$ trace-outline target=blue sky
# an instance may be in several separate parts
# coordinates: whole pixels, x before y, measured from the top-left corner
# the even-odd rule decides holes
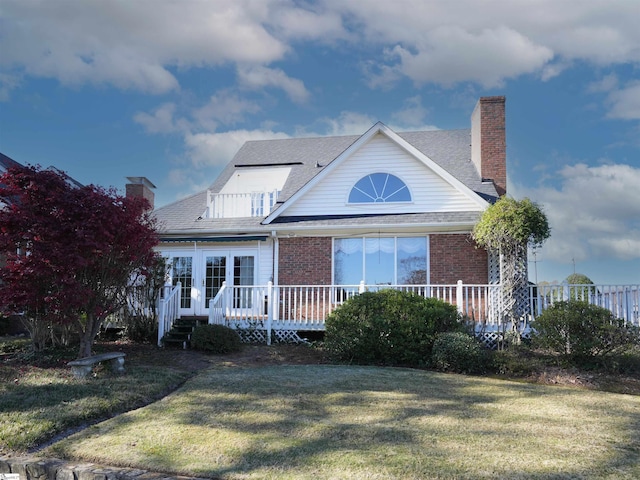
[[[572,1],[542,0],[503,1],[353,0],[295,0],[136,1],[0,0],[0,151],[22,163],[57,166],[81,182],[123,188],[126,176],[147,176],[156,186],[157,207],[207,187],[245,140],[317,135],[362,134],[378,120],[397,130],[469,128],[469,118],[478,96],[503,95],[507,96],[508,190],[516,198],[530,197],[544,208],[552,225],[552,236],[529,266],[533,280],[561,281],[575,269],[598,283],[640,283],[640,2],[633,0]]]

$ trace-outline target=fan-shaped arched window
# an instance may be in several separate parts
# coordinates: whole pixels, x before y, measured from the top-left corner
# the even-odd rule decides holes
[[[366,176],[362,178],[355,184],[350,193],[348,203],[373,203],[380,202],[384,203],[393,202],[407,202],[411,201],[411,194],[406,184],[397,177],[388,173],[377,172]]]

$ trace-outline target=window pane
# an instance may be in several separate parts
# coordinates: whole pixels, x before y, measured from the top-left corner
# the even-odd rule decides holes
[[[417,237],[413,238],[397,238],[397,258],[398,284],[404,285],[427,284],[427,277],[426,238],[422,237]]]
[[[253,289],[243,286],[253,285],[254,281],[254,256],[234,256],[234,286],[239,288],[234,288],[234,308],[252,308],[252,299]]]
[[[349,199],[349,203],[364,203],[387,202],[402,202],[411,201],[410,192],[404,182],[394,175],[379,172],[365,176],[357,182],[350,193]]]
[[[365,283],[368,285],[390,285],[394,283],[394,263],[395,243],[394,238],[365,238]]]
[[[212,257],[206,257],[205,289],[205,307],[209,307],[209,301],[215,297],[226,278],[226,257],[222,256],[216,256]]]
[[[180,307],[186,309],[191,308],[191,298],[192,276],[192,257],[173,257],[173,270],[172,274],[174,287],[179,282],[181,282],[181,292]]]
[[[341,285],[358,285],[363,278],[363,238],[354,238],[352,239],[335,239],[334,244],[334,284]]]

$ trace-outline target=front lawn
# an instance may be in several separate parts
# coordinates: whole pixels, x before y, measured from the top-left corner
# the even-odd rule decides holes
[[[299,365],[252,368],[215,368],[203,371],[169,396],[143,408],[113,418],[78,433],[48,448],[46,454],[107,464],[225,479],[256,478],[326,479],[334,478],[400,479],[439,478],[640,478],[640,397],[572,388],[547,386],[408,369],[320,365]]]
[[[176,388],[193,374],[189,369],[175,367],[156,360],[144,359],[135,355],[135,347],[127,346],[131,350],[125,362],[126,374],[121,376],[112,374],[108,366],[99,366],[92,377],[82,380],[75,379],[66,363],[77,355],[76,349],[66,349],[60,348],[38,354],[29,354],[24,341],[8,340],[0,342],[0,454],[14,452],[20,453],[34,448],[71,429],[77,428],[150,403]],[[110,345],[109,349],[121,350],[121,346]]]

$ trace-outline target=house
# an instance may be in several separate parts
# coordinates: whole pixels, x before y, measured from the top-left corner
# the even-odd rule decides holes
[[[360,290],[388,286],[413,286],[426,295],[426,286],[447,286],[450,296],[458,281],[475,286],[497,283],[495,261],[471,241],[470,233],[486,207],[506,192],[505,97],[481,97],[471,116],[470,129],[397,132],[378,122],[362,135],[247,141],[208,189],[154,211],[161,228],[159,251],[170,261],[172,286],[180,283],[180,315],[207,316],[216,321],[263,325],[268,320],[271,328],[302,330],[323,329],[324,316],[339,302]]]

